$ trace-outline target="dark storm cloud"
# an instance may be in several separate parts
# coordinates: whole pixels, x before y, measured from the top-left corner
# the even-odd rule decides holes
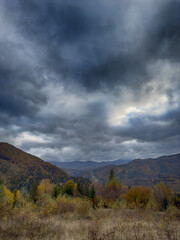
[[[37,82],[37,77],[39,74],[39,69],[34,67],[29,64],[25,62],[18,56],[17,52],[20,51],[17,46],[12,43],[14,42],[7,42],[7,39],[3,40],[1,39],[6,36],[1,35],[0,44],[0,49],[1,53],[0,60],[0,111],[5,112],[13,116],[30,115],[34,114],[38,109],[38,105],[46,101],[46,97],[39,93],[38,89],[41,85],[42,81],[39,78]]]
[[[44,67],[48,67],[48,70],[63,76],[65,82],[71,84],[69,78],[73,78],[73,81],[79,82],[85,86],[87,90],[112,88],[117,86],[117,84],[131,85],[135,88],[140,86],[144,82],[149,81],[149,77],[146,71],[146,67],[148,62],[163,58],[173,59],[174,61],[179,60],[180,36],[179,24],[180,20],[179,12],[180,10],[180,3],[176,1],[160,1],[156,4],[152,0],[152,9],[148,9],[145,3],[139,4],[139,13],[142,15],[139,21],[145,21],[141,23],[140,29],[137,28],[135,34],[143,34],[141,38],[135,36],[134,39],[129,39],[132,37],[125,26],[124,19],[130,7],[138,3],[131,1],[122,1],[118,4],[112,4],[114,15],[109,16],[107,7],[112,5],[105,3],[98,12],[96,8],[98,4],[94,2],[91,4],[82,4],[82,0],[75,3],[68,1],[37,1],[29,1],[27,2],[19,0],[13,8],[10,1],[8,6],[13,20],[20,31],[29,39],[38,43],[46,54],[43,60]],[[68,58],[66,51],[64,54],[64,47],[71,49],[75,49],[76,53]],[[148,19],[140,12],[144,10],[147,12]],[[131,22],[131,15],[127,21]],[[14,14],[17,10],[18,14]],[[109,12],[113,11],[110,8]]]
[[[129,127],[125,128],[117,129],[116,134],[127,137],[137,139],[138,141],[147,142],[156,142],[165,140],[172,136],[176,136],[180,135],[180,110],[172,111],[167,113],[164,115],[157,118],[157,117],[146,116],[138,118],[134,118],[130,119],[130,121],[131,125]]]
[[[150,49],[153,53],[157,52],[160,59],[161,58],[167,58],[171,60],[178,61],[180,60],[180,54],[179,56],[180,46],[180,29],[179,25],[180,21],[180,17],[179,13],[180,9],[180,2],[178,1],[167,1],[165,5],[160,10],[158,15],[156,19],[157,19],[157,25],[155,25],[153,29],[148,33],[150,33],[148,37],[152,36],[152,41]]]
[[[132,50],[130,52],[125,48],[129,48],[128,43],[122,44],[119,45],[116,53],[115,54],[110,51],[108,52],[109,54],[101,59],[97,65],[93,65],[86,69],[84,71],[83,79],[85,79],[85,83],[88,88],[100,88],[107,84],[107,87],[117,86],[117,84],[131,85],[134,88],[139,88],[141,84],[145,83],[150,80],[150,76],[148,74],[146,70],[147,64],[150,62],[156,61],[159,59],[168,59],[179,63],[180,57],[180,10],[180,2],[176,1],[165,1],[165,3],[156,13],[156,14],[152,12],[152,18],[149,25],[145,18],[143,24],[148,27],[144,31],[142,39],[138,39],[134,41],[132,41],[130,46]],[[136,41],[140,41],[139,42],[137,47]],[[107,51],[102,48],[100,51]],[[111,39],[111,44],[113,43],[113,39]],[[136,33],[138,36],[138,28]],[[108,45],[103,47],[108,48]],[[124,34],[123,30],[121,34]],[[124,47],[126,50],[124,53]],[[97,50],[97,55],[99,53]]]
[[[180,61],[180,2],[176,0],[152,0],[144,1],[140,0],[106,1],[102,0],[94,1],[84,1],[32,0],[28,1],[20,0],[7,0],[0,3],[0,29],[0,133],[2,139],[21,146],[26,150],[38,154],[46,159],[73,160],[77,159],[86,160],[96,160],[113,159],[121,157],[130,158],[147,156],[151,147],[152,155],[168,153],[179,151],[180,122],[179,117],[180,74],[178,68]],[[133,106],[132,110],[125,110]]]

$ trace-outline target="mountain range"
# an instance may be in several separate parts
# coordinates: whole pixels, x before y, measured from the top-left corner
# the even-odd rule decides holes
[[[53,161],[51,163],[56,166],[66,170],[68,173],[68,169],[73,170],[87,169],[100,167],[108,165],[118,165],[125,164],[131,161],[132,160],[128,160],[118,159],[119,160],[111,161],[103,161],[99,162],[93,161],[84,161],[86,162],[80,161],[63,162],[59,162]]]
[[[135,186],[139,185],[152,187],[160,181],[166,184],[170,185],[170,187],[176,191],[180,191],[180,153],[172,155],[166,156],[162,156],[154,159],[150,158],[146,159],[136,159],[126,164],[117,166],[113,165],[109,165],[90,169],[68,170],[68,173],[74,176],[82,176],[90,179],[94,182],[98,182],[105,183],[108,179],[109,173],[112,168],[115,174],[116,178],[121,181],[126,185],[131,186]]]
[[[172,155],[155,158],[141,159],[136,159],[125,164],[117,165],[120,160],[113,162],[109,165],[101,165],[105,162],[98,163],[91,161],[86,163],[78,162],[64,164],[63,169],[66,165],[67,172],[56,166],[51,163],[58,164],[55,162],[49,163],[33,155],[27,153],[7,143],[0,143],[0,177],[10,189],[20,188],[24,187],[29,191],[35,179],[38,183],[43,179],[49,179],[54,183],[64,183],[71,179],[75,181],[91,181],[95,183],[104,183],[108,181],[110,170],[113,169],[117,180],[121,181],[128,186],[137,186],[139,185],[152,187],[160,181],[168,185],[177,192],[180,192],[180,153]],[[68,165],[76,168],[73,169],[67,168]]]

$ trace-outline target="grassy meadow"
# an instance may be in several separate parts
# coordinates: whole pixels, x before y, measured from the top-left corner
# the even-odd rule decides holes
[[[72,180],[63,185],[54,185],[48,180],[42,180],[39,186],[35,181],[30,193],[23,190],[16,190],[10,191],[2,182],[0,185],[0,240],[39,240],[49,240],[122,240],[143,240],[145,239],[150,240],[169,239],[176,240],[180,239],[180,200],[179,195],[174,193],[170,188],[162,183],[157,184],[153,189],[142,187],[127,187],[117,182],[112,175],[109,181],[105,186],[90,186],[79,184],[75,184]]]
[[[150,240],[169,239],[176,240],[180,239],[180,220],[175,216],[171,216],[167,213],[148,212],[144,211],[123,209],[98,209],[96,210],[90,209],[83,211],[79,209],[80,212],[73,213],[69,211],[65,213],[54,214],[49,216],[45,215],[44,216],[28,212],[22,212],[17,214],[11,218],[5,218],[0,220],[0,239],[5,240],[27,240],[31,239],[36,240],[42,239],[47,240],[91,240],[122,240],[145,239]]]

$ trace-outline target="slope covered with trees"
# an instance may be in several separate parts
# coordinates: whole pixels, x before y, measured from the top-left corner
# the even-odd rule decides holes
[[[12,189],[25,187],[28,191],[32,185],[34,180],[38,180],[36,181],[39,182],[43,179],[50,179],[51,182],[56,183],[63,183],[69,180],[70,176],[66,172],[59,168],[49,163],[44,161],[37,157],[27,153],[7,143],[0,143],[0,178],[2,178],[8,187]]]
[[[117,178],[117,179],[122,181],[125,185],[132,186],[148,186],[152,187],[159,182],[163,182],[169,185],[176,191],[180,191],[180,154],[173,154],[175,155],[163,156],[153,159],[136,159],[131,162],[124,165],[115,166],[111,165],[92,169],[88,170],[84,170],[72,171],[71,175],[77,176],[77,175],[81,176],[85,176],[89,178],[95,182],[99,182],[103,183],[107,181],[109,172],[112,167]]]

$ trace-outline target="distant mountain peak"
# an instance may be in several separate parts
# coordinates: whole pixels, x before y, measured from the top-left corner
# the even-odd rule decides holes
[[[68,171],[67,169],[77,169],[77,170],[84,169],[89,169],[93,168],[102,167],[108,165],[115,165],[126,164],[132,160],[128,160],[118,159],[120,160],[110,161],[103,161],[99,162],[93,161],[79,161],[63,162],[54,162],[56,161],[50,162],[56,166],[61,167],[59,168],[65,169]]]
[[[125,184],[129,186],[137,185],[148,186],[153,187],[157,183],[161,181],[166,184],[170,185],[170,187],[176,191],[180,191],[180,153],[177,154],[162,156],[155,158],[140,159],[136,159],[126,164],[122,165],[109,165],[98,167],[91,169],[78,169],[80,170],[72,169],[67,169],[68,173],[75,176],[83,176],[92,180],[92,181],[104,183],[108,180],[109,173],[112,167],[118,180],[122,181]]]

